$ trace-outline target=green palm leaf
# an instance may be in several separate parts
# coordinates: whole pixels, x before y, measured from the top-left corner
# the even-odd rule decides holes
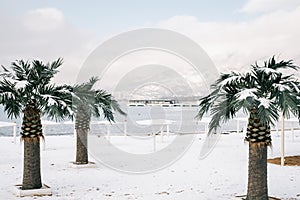
[[[64,61],[60,58],[53,62],[45,64],[41,61],[35,60],[31,62],[20,60],[12,63],[11,68],[2,67],[2,71],[0,74],[0,102],[4,107],[5,110],[10,118],[15,118],[19,117],[26,105],[32,100],[38,102],[37,106],[42,112],[42,114],[54,119],[60,120],[66,117],[70,116],[70,108],[72,99],[70,93],[65,93],[68,91],[67,86],[57,86],[51,83],[54,75],[58,73],[58,69]],[[52,99],[44,97],[52,97]]]
[[[234,72],[227,74],[221,74],[219,79],[214,82],[211,86],[212,91],[206,96],[200,99],[199,110],[196,118],[201,119],[205,114],[210,112],[212,116],[212,119],[209,125],[210,132],[215,129],[216,129],[223,123],[235,117],[236,114],[240,109],[248,115],[252,108],[257,108],[261,123],[266,124],[273,124],[278,120],[280,111],[283,113],[284,117],[289,118],[291,114],[299,116],[300,106],[300,86],[299,81],[295,78],[293,74],[288,75],[284,75],[281,69],[299,70],[299,67],[293,64],[292,60],[286,61],[281,61],[277,62],[273,56],[261,66],[256,63],[251,66],[251,71],[244,74]]]

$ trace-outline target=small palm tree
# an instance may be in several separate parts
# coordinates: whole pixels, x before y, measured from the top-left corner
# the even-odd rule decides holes
[[[249,142],[248,186],[247,197],[248,200],[259,199],[268,199],[267,172],[267,146],[271,145],[270,125],[273,125],[278,119],[281,112],[285,118],[289,118],[291,114],[299,117],[300,103],[300,86],[299,81],[295,78],[293,74],[284,76],[283,71],[287,69],[294,70],[298,70],[299,67],[295,66],[291,61],[283,61],[277,62],[273,56],[260,67],[258,64],[252,65],[250,72],[244,74],[233,72],[226,74],[222,74],[218,80],[211,86],[212,90],[210,94],[202,98],[200,102],[200,109],[197,116],[200,120],[206,112],[211,112],[212,118],[209,127],[210,133],[214,133],[217,128],[223,123],[234,117],[239,110],[242,110],[249,115],[246,138],[244,139]]]
[[[91,119],[92,116],[99,118],[102,112],[105,119],[111,122],[115,121],[114,120],[114,116],[113,109],[123,115],[126,115],[120,108],[118,102],[114,99],[112,95],[103,90],[96,90],[92,88],[98,80],[98,78],[92,77],[88,82],[81,84],[73,86],[73,111],[75,115],[75,126],[77,139],[76,140],[76,159],[75,164],[88,164],[88,141],[87,137],[89,132]]]
[[[18,118],[23,112],[23,118],[21,130],[21,137],[24,142],[24,159],[23,178],[22,189],[37,189],[42,187],[40,167],[40,139],[44,137],[41,121],[41,116],[45,115],[53,119],[60,120],[70,115],[70,110],[67,105],[71,104],[71,98],[67,98],[70,94],[66,86],[57,86],[51,83],[51,81],[56,73],[58,73],[58,69],[62,64],[62,59],[61,58],[51,63],[43,64],[41,61],[35,60],[30,63],[22,60],[13,62],[11,68],[6,68],[2,65],[3,71],[0,75],[0,102],[4,107],[5,111],[10,118]]]

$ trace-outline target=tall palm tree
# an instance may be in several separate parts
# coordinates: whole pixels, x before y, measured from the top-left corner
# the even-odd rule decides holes
[[[99,79],[93,76],[88,82],[81,84],[73,86],[73,111],[75,115],[75,126],[77,139],[76,140],[76,159],[75,164],[88,164],[88,141],[87,137],[89,132],[91,119],[92,116],[99,118],[103,114],[105,119],[106,119],[110,122],[114,122],[114,115],[113,111],[116,111],[123,115],[126,115],[120,108],[118,102],[114,99],[112,95],[103,90],[96,90],[92,88]]]
[[[247,200],[259,199],[263,200],[268,198],[267,175],[267,146],[271,145],[270,125],[273,125],[278,119],[281,112],[285,118],[289,118],[291,114],[299,117],[300,103],[300,86],[299,81],[295,78],[293,74],[287,75],[283,73],[292,70],[297,70],[300,68],[294,65],[291,60],[277,62],[273,56],[260,67],[257,63],[251,66],[251,70],[245,74],[234,72],[227,74],[222,74],[218,80],[211,86],[212,91],[206,96],[201,99],[200,104],[200,109],[197,116],[200,120],[206,112],[210,112],[212,118],[209,127],[209,133],[215,133],[215,130],[223,123],[234,117],[239,110],[242,110],[249,115],[246,138],[245,139],[249,144],[248,182]]]
[[[57,86],[51,82],[55,74],[58,74],[58,69],[64,61],[60,58],[53,62],[45,64],[37,60],[31,62],[26,62],[22,60],[13,62],[11,68],[2,67],[2,71],[0,74],[0,102],[4,107],[5,111],[10,118],[18,118],[23,112],[23,118],[21,130],[21,137],[24,142],[24,161],[22,189],[37,189],[42,187],[40,164],[40,139],[44,137],[41,121],[41,116],[45,115],[53,119],[60,120],[67,116],[70,116],[70,108],[67,106],[71,104],[71,98],[66,98],[71,95],[66,86]]]

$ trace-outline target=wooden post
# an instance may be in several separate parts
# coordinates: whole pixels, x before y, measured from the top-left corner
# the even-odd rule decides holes
[[[279,126],[277,121],[276,126],[277,137],[278,135],[279,137],[279,130],[278,126]]]
[[[284,144],[285,140],[284,127],[285,129],[284,124],[285,126],[284,121],[284,117],[282,114],[282,125],[281,129],[282,127],[281,134],[281,166],[284,166],[285,159],[284,158],[285,154],[284,156],[284,146],[285,148]]]
[[[156,150],[156,135],[153,131],[152,135],[153,133],[153,152],[157,151]]]
[[[169,124],[167,124],[167,135],[169,138],[169,131],[170,133],[169,128]]]
[[[292,142],[294,142],[294,122],[292,120]]]
[[[13,130],[14,144],[16,144],[16,129],[17,125],[15,121],[14,123]]]
[[[124,124],[124,136],[126,139],[127,135],[127,121],[125,121]]]
[[[205,133],[208,133],[208,127],[209,123],[207,122],[205,122]]]
[[[160,130],[161,138],[161,142],[163,142],[163,125],[162,125]]]
[[[107,138],[109,142],[110,140],[110,124],[107,124]]]

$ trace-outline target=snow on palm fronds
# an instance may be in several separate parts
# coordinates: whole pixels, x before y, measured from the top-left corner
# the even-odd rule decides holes
[[[19,117],[25,107],[32,99],[39,103],[37,105],[42,114],[45,114],[54,119],[59,120],[69,116],[71,101],[71,96],[69,92],[69,86],[64,85],[60,86],[51,83],[54,76],[58,71],[58,69],[64,61],[60,58],[53,62],[44,64],[42,61],[34,60],[31,62],[27,62],[20,60],[12,63],[11,67],[9,68],[2,66],[2,70],[0,73],[0,103],[4,105],[4,108],[9,117]]]
[[[241,75],[237,73],[233,72],[232,74],[223,74],[223,77],[221,79],[219,84],[217,85],[220,85],[222,88],[222,86],[234,83],[240,80],[241,79]]]
[[[283,112],[284,116],[288,118],[290,116],[290,112],[297,116],[299,115],[300,107],[300,84],[293,74],[286,76],[279,70],[284,69],[298,70],[300,68],[292,63],[292,61],[281,61],[277,62],[273,57],[264,63],[262,67],[257,64],[251,66],[251,70],[244,74],[234,72],[226,74],[221,74],[220,78],[212,85],[210,94],[200,99],[200,109],[196,117],[200,119],[208,112],[213,116],[210,125],[209,124],[210,131],[217,128],[222,123],[235,117],[236,113],[242,109],[247,115],[252,108],[257,108],[260,115],[262,123],[273,124],[278,118],[278,113]]]
[[[287,90],[291,90],[291,87],[290,89],[289,85],[280,84],[276,83],[272,84],[274,85],[274,88],[281,92]]]
[[[238,101],[239,100],[245,100],[249,97],[253,97],[253,98],[257,99],[257,97],[255,93],[257,92],[257,89],[255,88],[252,88],[248,89],[242,90],[235,95]]]
[[[262,67],[258,68],[258,70],[264,73],[269,74],[273,74],[271,73],[275,74],[278,74],[279,72],[274,69],[266,67]]]
[[[273,100],[272,100],[265,98],[259,98],[258,101],[258,108],[262,106],[267,109],[270,107],[271,103],[274,103]]]
[[[114,121],[114,110],[125,116],[125,113],[121,110],[120,106],[117,101],[113,97],[113,96],[104,90],[97,89],[93,89],[94,85],[100,79],[96,77],[91,77],[89,81],[73,86],[71,90],[73,115],[80,114],[80,110],[84,110],[89,117],[93,116],[98,117],[102,116],[109,121]]]

